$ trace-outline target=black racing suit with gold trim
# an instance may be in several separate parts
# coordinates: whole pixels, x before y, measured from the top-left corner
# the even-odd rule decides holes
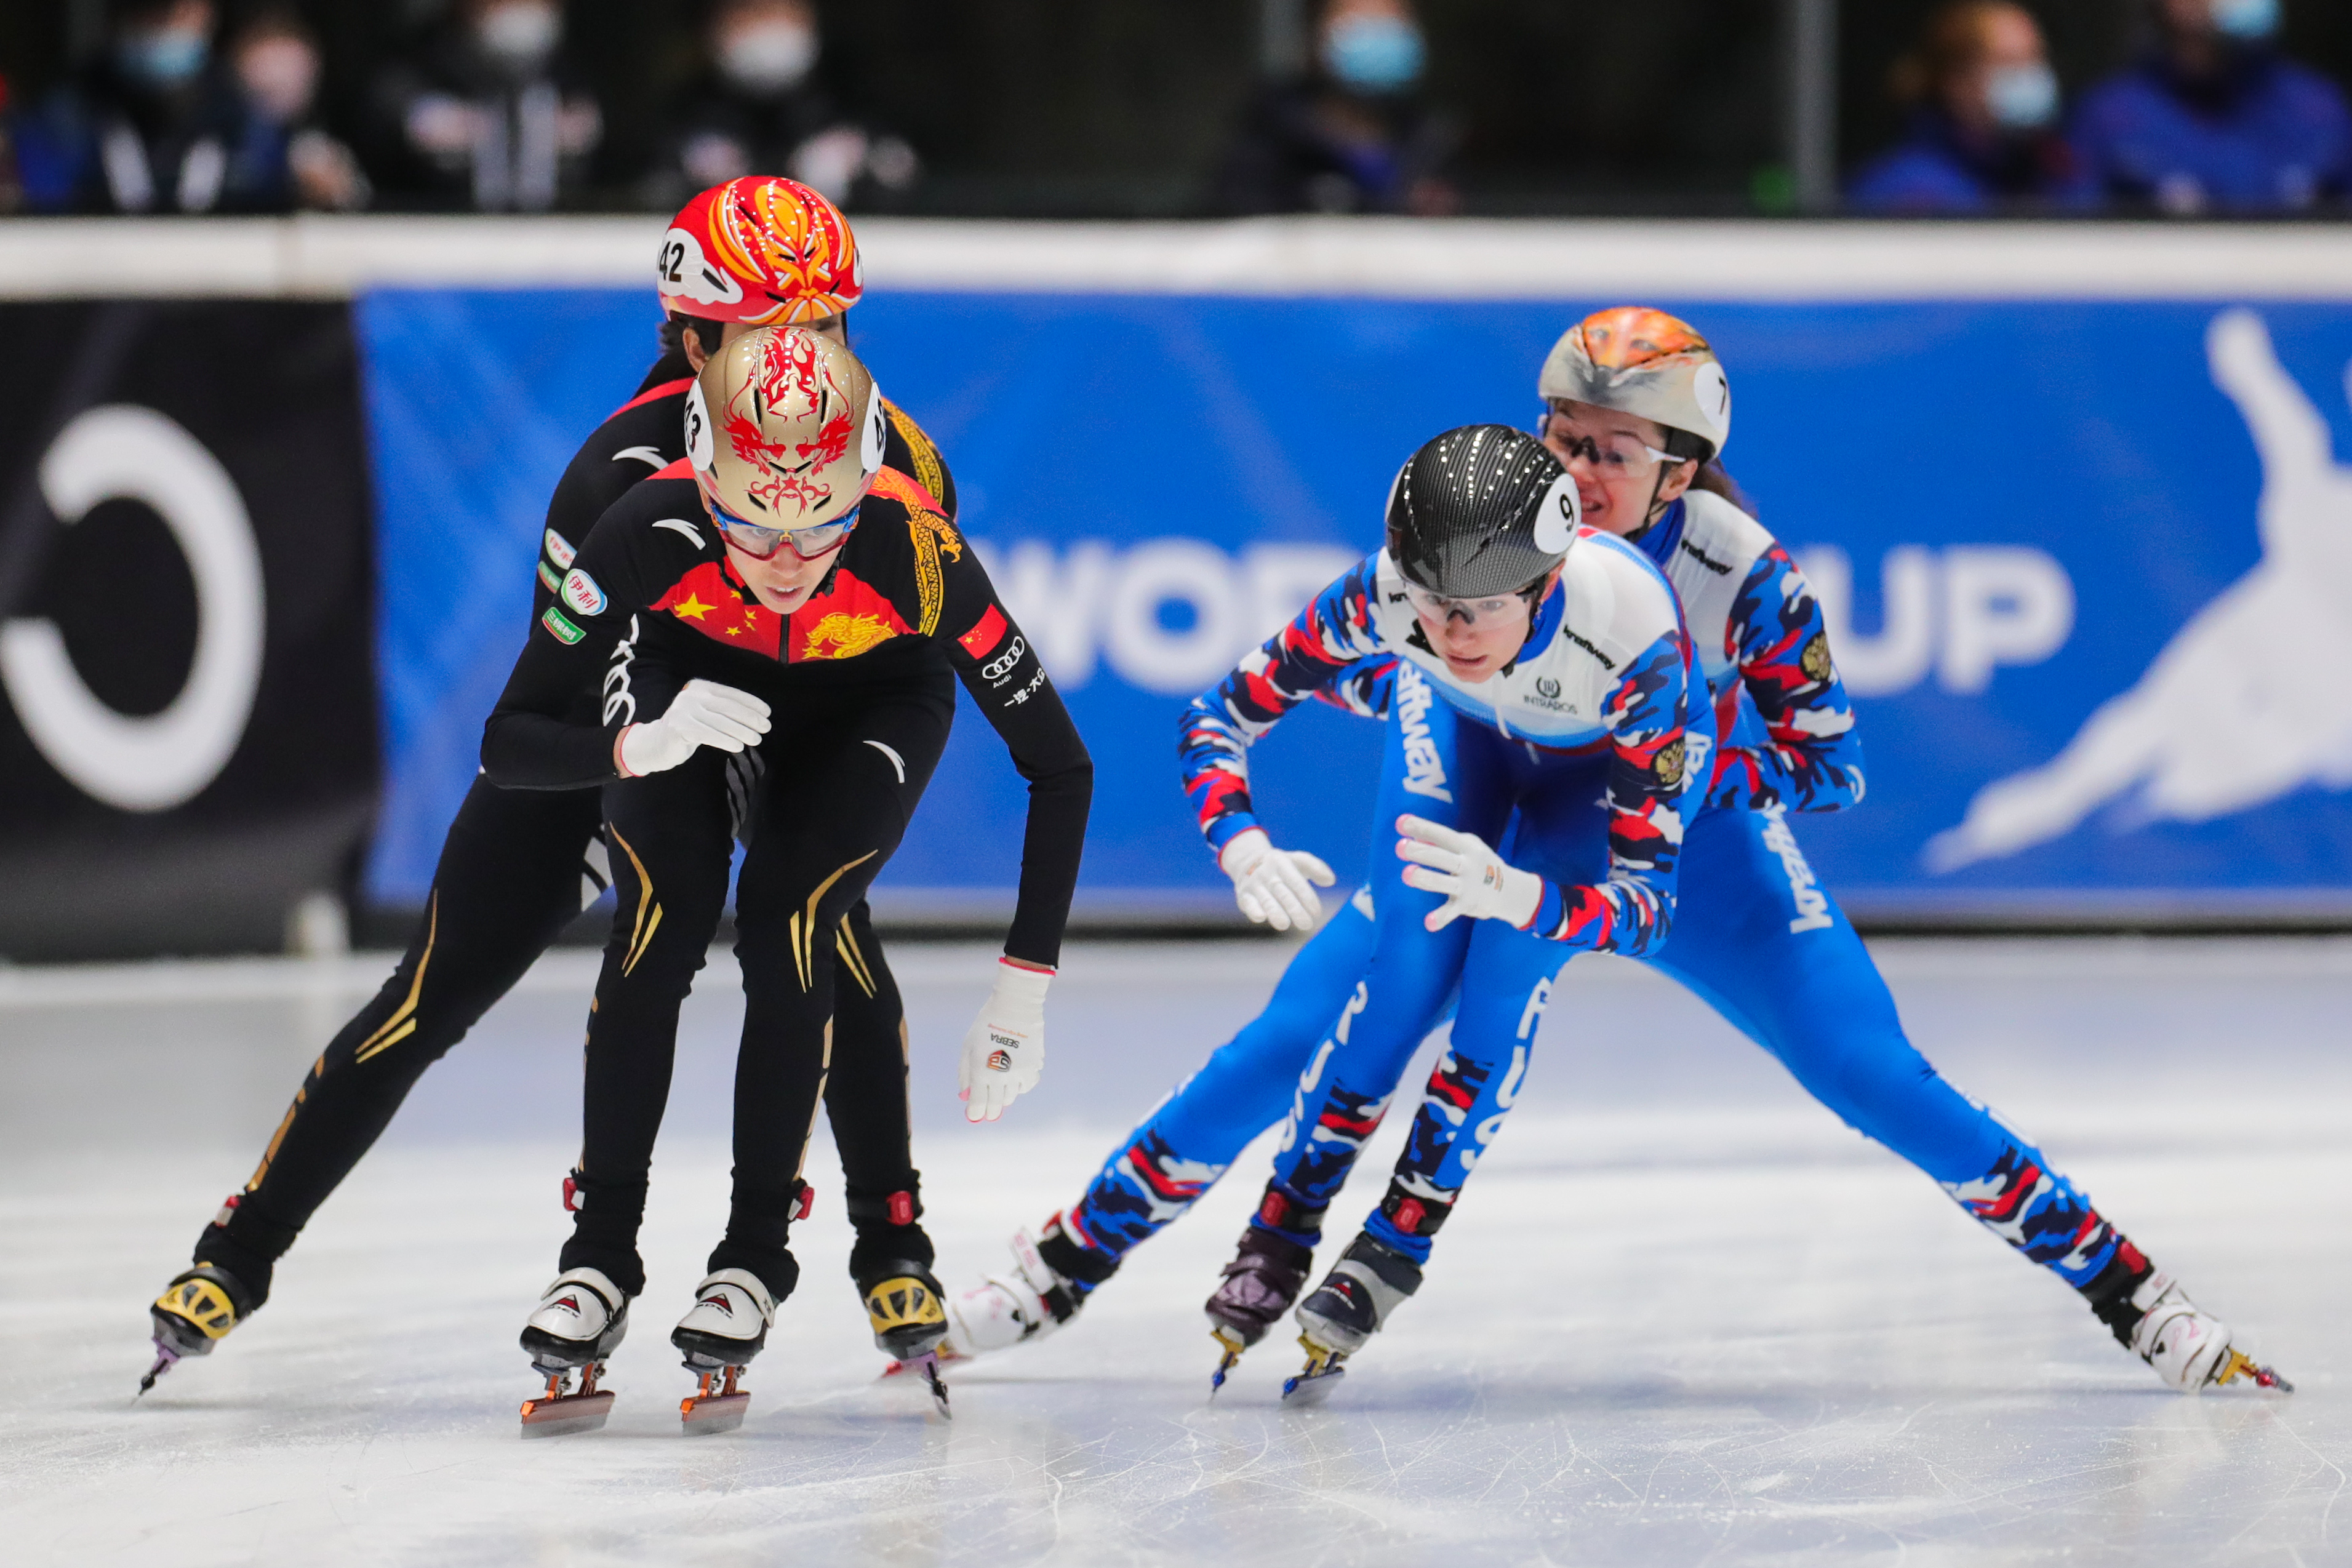
[[[729,754],[704,748],[667,772],[620,779],[614,745],[625,724],[654,720],[685,680],[700,678],[752,692],[772,705],[763,774],[736,890],[735,919],[747,1009],[737,1066],[731,1215],[709,1268],[748,1268],[781,1300],[798,1279],[787,1236],[802,1197],[801,1167],[819,1097],[833,1106],[836,1130],[856,1113],[825,1088],[839,1062],[836,973],[865,962],[838,929],[898,846],[947,742],[959,679],[1030,784],[1019,899],[1004,951],[1015,960],[1054,966],[1076,879],[1091,792],[1091,762],[1060,698],[971,551],[922,483],[886,465],[815,594],[789,616],[766,608],[736,576],[684,462],[629,491],[598,523],[533,634],[484,733],[487,773],[501,785],[563,789],[602,780],[619,908],[588,1025],[579,1214],[561,1266],[598,1268],[630,1292],[643,1281],[635,1244],[652,1150],[667,1091],[677,1011],[708,950],[727,891],[730,846],[723,780]],[[571,698],[592,682],[606,694],[599,722],[581,723]]]
[[[192,1260],[225,1268],[249,1291],[248,1311],[268,1296],[275,1264],[322,1202],[373,1146],[418,1079],[507,992],[610,879],[599,791],[505,791],[477,776],[446,835],[424,916],[385,985],[345,1024],[315,1060],[250,1179],[198,1237]],[[836,999],[836,1056],[827,1101],[898,1108],[895,1120],[868,1110],[835,1124],[852,1217],[877,1253],[929,1262],[906,1118],[904,1025],[899,994],[862,900],[846,914],[839,941],[857,956]],[[599,426],[572,458],[551,499],[538,565],[534,618],[555,603],[554,589],[598,517],[633,486],[683,455],[683,405],[691,371],[680,355],[656,361],[634,397]],[[952,517],[954,483],[931,441],[895,407],[886,460],[926,478]],[[593,687],[578,698],[580,716],[593,721],[598,706]]]

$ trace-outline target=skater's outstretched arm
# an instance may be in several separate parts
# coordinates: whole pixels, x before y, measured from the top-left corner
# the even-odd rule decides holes
[[[1835,811],[1860,803],[1864,790],[1862,748],[1849,699],[1836,671],[1818,596],[1783,547],[1775,542],[1753,563],[1736,597],[1726,633],[1736,651],[1742,687],[1754,702],[1771,739],[1769,746],[1719,745],[1710,783],[1704,781],[1706,808],[1755,808],[1778,805],[1801,812]]]

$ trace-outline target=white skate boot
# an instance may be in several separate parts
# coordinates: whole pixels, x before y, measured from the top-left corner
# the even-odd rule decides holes
[[[1076,1316],[1082,1299],[1071,1284],[1044,1260],[1037,1238],[1025,1228],[1010,1238],[1013,1267],[1007,1272],[988,1277],[982,1284],[954,1295],[947,1300],[948,1331],[941,1360],[969,1359],[1049,1335]]]
[[[761,1348],[776,1310],[777,1301],[761,1279],[747,1270],[729,1268],[709,1275],[698,1288],[696,1303],[671,1332],[672,1343],[684,1354],[686,1368],[698,1375],[699,1391],[680,1403],[683,1426],[688,1434],[725,1432],[741,1426],[751,1396],[737,1386],[742,1368]]]
[[[2132,1331],[2130,1347],[2172,1387],[2193,1394],[2244,1378],[2259,1387],[2292,1394],[2293,1384],[2268,1367],[2260,1365],[2231,1345],[2229,1326],[2196,1307],[2170,1276],[2157,1271],[2141,1282],[2132,1295],[2132,1305],[2142,1313]]]
[[[522,1436],[547,1436],[598,1429],[608,1417],[614,1395],[597,1387],[607,1358],[626,1334],[629,1299],[605,1274],[593,1268],[567,1270],[547,1288],[520,1336],[521,1346],[530,1356],[534,1370],[547,1379],[544,1394],[521,1405]],[[576,1390],[570,1384],[575,1370],[581,1376]]]

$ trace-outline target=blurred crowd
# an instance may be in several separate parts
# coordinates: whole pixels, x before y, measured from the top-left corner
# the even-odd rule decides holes
[[[1958,0],[1933,15],[1915,49],[1895,66],[1891,88],[1910,111],[1910,132],[1901,144],[1856,172],[1846,193],[1850,208],[1890,215],[1965,215],[2003,211],[2291,214],[2342,204],[2352,192],[2352,110],[2336,82],[2283,55],[2273,43],[2282,22],[2280,0],[2150,0],[2152,44],[2135,64],[2082,89],[2070,108],[2035,18],[2011,0]]]
[[[625,148],[609,145],[606,107],[568,48],[562,0],[443,0],[331,114],[321,109],[321,44],[289,0],[108,0],[102,47],[64,83],[11,104],[0,82],[0,210],[98,213],[268,213],[369,208],[538,212],[604,205],[673,206],[693,191],[750,171],[789,173],[855,210],[901,202],[925,176],[925,153],[830,81],[813,0],[711,0],[690,17],[693,56],[648,132]],[[2147,44],[2142,58],[2067,97],[2032,15],[2011,0],[1958,0],[1935,14],[1890,83],[1909,119],[1902,143],[1856,168],[1844,193],[1852,211],[1920,215],[2019,212],[2295,213],[2342,206],[2352,193],[2352,115],[2337,85],[2277,48],[2282,0],[2142,0]],[[1304,61],[1265,77],[1235,114],[1202,204],[1223,214],[1320,211],[1444,214],[1460,209],[1459,121],[1430,87],[1429,39],[1409,0],[1318,0],[1305,14]]]

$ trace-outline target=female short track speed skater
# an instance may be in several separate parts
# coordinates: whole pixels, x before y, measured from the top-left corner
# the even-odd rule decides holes
[[[1276,1093],[1297,1085],[1290,1133],[1252,1237],[1272,1237],[1281,1255],[1239,1265],[1304,1270],[1315,1225],[1384,1108],[1395,1078],[1458,987],[1460,1001],[1447,1067],[1451,1117],[1425,1106],[1381,1217],[1395,1246],[1360,1242],[1343,1265],[1395,1295],[1411,1293],[1416,1264],[1479,1153],[1478,1129],[1514,1097],[1552,976],[1573,951],[1652,952],[1673,921],[1686,758],[1706,734],[1705,704],[1689,709],[1687,642],[1672,591],[1652,561],[1614,538],[1579,527],[1576,481],[1532,435],[1487,425],[1453,430],[1424,445],[1399,471],[1386,512],[1386,546],[1339,579],[1184,718],[1182,754],[1207,833],[1245,910],[1285,909],[1308,919],[1320,864],[1273,849],[1250,811],[1245,747],[1300,699],[1363,659],[1396,655],[1397,715],[1386,744],[1376,821],[1416,810],[1465,833],[1496,834],[1516,816],[1518,850],[1545,866],[1549,880],[1525,929],[1438,919],[1444,900],[1406,886],[1393,859],[1374,868],[1363,946],[1332,966],[1310,945],[1276,1001],[1306,1004],[1306,1048],[1256,1026],[1220,1056],[1247,1077],[1259,1068],[1236,1058],[1264,1050]],[[1035,1245],[1016,1241],[1016,1274],[957,1300],[952,1332],[970,1354],[1065,1319],[1131,1244],[1183,1211],[1249,1138],[1281,1112],[1281,1100],[1246,1092],[1236,1139],[1209,1162],[1161,1142],[1151,1123],[1115,1157],[1100,1182],[1120,1188],[1101,1211],[1117,1221],[1099,1233],[1086,1228],[1085,1205],[1056,1218]],[[1189,1087],[1169,1102],[1177,1117],[1216,1117],[1218,1107]],[[1264,1329],[1230,1340],[1229,1359]]]
[[[478,775],[447,834],[424,915],[391,978],[320,1053],[244,1190],[227,1199],[152,1310],[158,1357],[142,1389],[182,1355],[203,1354],[268,1300],[275,1266],[313,1213],[376,1141],[414,1084],[519,978],[611,879],[599,791],[504,791]],[[824,195],[787,179],[744,178],[702,192],[675,216],[658,256],[656,285],[665,312],[663,352],[631,398],[590,437],[566,468],[549,506],[536,571],[533,619],[555,607],[562,577],[598,516],[632,485],[683,457],[686,394],[709,349],[759,324],[788,321],[838,336],[862,292],[861,261],[848,223]],[[841,973],[829,1101],[904,1102],[903,1016],[895,983],[862,902],[849,912],[844,940],[862,959]],[[869,1117],[835,1121],[852,1220],[879,1250],[930,1258],[903,1116],[895,1129]],[[953,521],[956,489],[938,449],[904,412],[890,405],[886,463],[919,479]],[[592,712],[602,696],[593,681],[581,697]]]
[[[2228,1328],[2198,1310],[2033,1147],[1949,1087],[1906,1040],[1892,998],[1844,914],[1807,869],[1786,815],[1852,805],[1864,789],[1860,749],[1811,591],[1777,541],[1740,508],[1719,462],[1730,404],[1711,349],[1687,326],[1657,311],[1624,309],[1599,312],[1565,335],[1542,367],[1543,438],[1576,476],[1587,521],[1628,539],[1660,564],[1679,593],[1723,734],[1703,804],[1685,837],[1674,939],[1644,962],[1674,976],[1779,1059],[1843,1121],[1917,1164],[1988,1228],[2078,1290],[2116,1336],[2178,1389],[2236,1381],[2286,1386],[2231,1346]],[[1129,1250],[1186,1212],[1256,1132],[1282,1117],[1293,1081],[1344,1011],[1373,949],[1371,922],[1360,894],[1297,955],[1268,1007],[1124,1141],[1076,1204],[1014,1241],[1015,1268],[951,1300],[952,1344],[966,1354],[1018,1342],[1065,1322]],[[1318,1226],[1299,1224],[1297,1196],[1276,1184],[1208,1310],[1222,1337],[1254,1342],[1303,1289]],[[1414,855],[1449,865],[1405,870],[1407,879],[1494,871],[1476,913],[1534,890],[1479,844],[1421,833]],[[1393,664],[1370,659],[1334,672],[1315,694],[1372,715],[1393,706]],[[1231,680],[1195,704],[1208,722],[1228,728],[1256,721]],[[1427,1101],[1442,1110],[1460,1099],[1449,1061],[1431,1079]],[[1302,876],[1276,896],[1310,921],[1315,896]],[[1349,1310],[1335,1299],[1315,1307],[1314,1335]],[[1219,763],[1199,795],[1231,800]],[[1281,650],[1271,644],[1260,657],[1274,676]]]
[[[917,478],[884,465],[888,416],[863,363],[834,340],[786,326],[747,332],[704,365],[687,401],[688,458],[633,489],[597,522],[563,580],[560,605],[542,617],[484,732],[483,763],[492,782],[519,788],[572,788],[602,781],[620,910],[589,1019],[583,1149],[573,1176],[575,1227],[523,1341],[556,1397],[575,1368],[590,1377],[625,1330],[628,1301],[646,1286],[635,1242],[670,1068],[677,1014],[715,930],[727,889],[731,837],[725,762],[754,747],[765,755],[734,905],[747,1008],[736,1081],[733,1189],[729,1221],[690,1310],[671,1336],[704,1384],[687,1410],[690,1429],[740,1422],[735,1375],[757,1352],[799,1273],[787,1237],[805,1196],[800,1166],[828,1066],[837,970],[861,963],[838,928],[898,845],[945,745],[959,678],[1031,784],[1020,896],[994,990],[963,1042],[963,1082],[972,1120],[994,1120],[1043,1068],[1043,1009],[1076,874],[1091,788],[1091,762],[1054,688],[971,550]],[[897,1301],[907,1334],[877,1333],[889,1349],[926,1350],[946,1330],[926,1258],[854,1257],[862,1290]],[[573,695],[593,681],[604,692],[601,710],[583,719]]]

